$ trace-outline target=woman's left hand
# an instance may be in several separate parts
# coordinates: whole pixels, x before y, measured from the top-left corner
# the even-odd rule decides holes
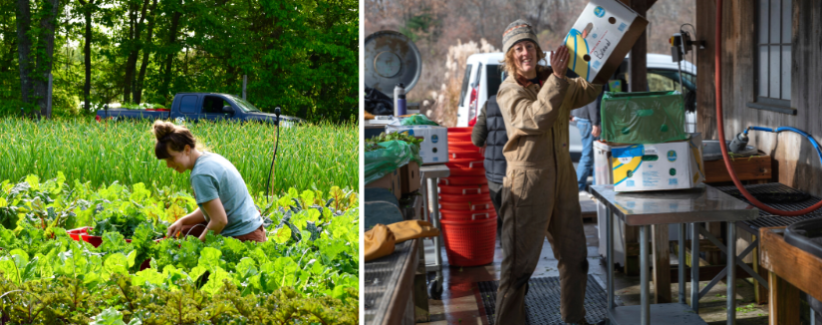
[[[553,74],[558,78],[562,78],[565,76],[568,66],[568,62],[570,55],[567,46],[563,45],[551,53],[551,66],[553,70]]]

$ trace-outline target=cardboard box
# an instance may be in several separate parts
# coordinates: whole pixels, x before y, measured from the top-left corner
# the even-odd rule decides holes
[[[704,181],[704,167],[702,159],[702,145],[701,134],[693,133],[689,140],[656,144],[646,144],[623,146],[614,146],[601,142],[595,142],[594,149],[596,184],[614,184],[614,192],[631,192],[661,190],[671,190],[692,188]]]
[[[616,0],[591,0],[572,27],[565,39],[565,44],[569,48],[571,55],[569,62],[569,68],[590,82],[601,84],[607,82],[621,64],[637,40],[646,29],[648,21],[620,1]]]
[[[420,188],[421,184],[420,173],[420,169],[418,163],[414,161],[410,161],[407,165],[401,167],[401,172],[400,170],[402,189],[402,194],[407,194],[416,191]]]
[[[398,132],[405,133],[424,140],[420,145],[420,155],[423,161],[423,165],[448,163],[448,145],[447,128],[438,126],[423,125],[407,126],[390,125],[386,127],[386,133],[394,133]]]
[[[402,195],[402,178],[399,171],[401,170],[397,169],[392,172],[384,176],[383,177],[365,185],[365,188],[383,188],[387,189],[393,193],[397,199],[400,199]]]

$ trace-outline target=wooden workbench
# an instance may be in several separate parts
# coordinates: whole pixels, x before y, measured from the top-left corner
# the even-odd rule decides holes
[[[821,259],[785,242],[783,235],[785,227],[760,228],[760,252],[761,264],[769,273],[768,281],[769,289],[769,324],[776,325],[800,325],[800,320],[799,308],[800,304],[800,289],[817,300],[822,300],[822,263]]]

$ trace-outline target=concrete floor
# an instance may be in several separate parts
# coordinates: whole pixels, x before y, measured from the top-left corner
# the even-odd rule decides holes
[[[444,251],[440,253],[444,261],[443,274],[444,279],[442,300],[429,300],[430,322],[425,324],[437,325],[454,324],[488,324],[484,316],[480,315],[479,308],[481,301],[477,301],[474,291],[477,282],[499,280],[502,251],[497,239],[494,263],[485,266],[475,267],[448,267],[447,257]],[[754,286],[743,279],[736,282],[737,325],[753,325],[768,324],[768,314],[767,305],[758,306],[754,302]],[[700,302],[699,316],[710,324],[726,324],[726,284],[720,281]],[[599,256],[597,250],[598,245],[597,226],[595,222],[589,222],[584,225],[587,239],[589,272],[597,277],[601,286],[605,286],[606,265]],[[617,305],[639,305],[639,277],[628,277],[617,271],[615,278]],[[549,243],[546,239],[542,248],[540,261],[533,275],[535,277],[550,277],[559,276],[557,261],[554,257]],[[678,297],[678,284],[672,284],[672,297]],[[700,286],[706,286],[709,281],[700,282]],[[429,273],[429,278],[433,278],[433,273]],[[686,285],[686,290],[690,290],[690,285]],[[676,259],[671,256],[675,264]]]

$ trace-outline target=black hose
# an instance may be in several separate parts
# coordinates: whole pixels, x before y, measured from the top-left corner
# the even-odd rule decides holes
[[[272,159],[272,162],[267,182],[266,192],[266,196],[270,196],[270,180],[272,175],[276,157],[277,150],[279,142],[280,137],[279,133],[280,125],[280,114],[281,108],[277,105],[274,112],[276,116],[275,126],[277,127],[277,134],[274,152]]]

